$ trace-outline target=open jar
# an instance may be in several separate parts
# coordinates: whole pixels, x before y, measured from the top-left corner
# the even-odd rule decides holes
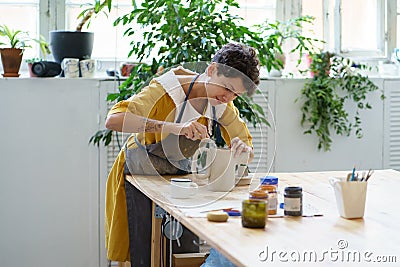
[[[267,211],[267,202],[263,201],[264,200],[252,199],[242,200],[242,225],[243,227],[252,228],[264,228],[266,224],[267,214],[266,209]]]

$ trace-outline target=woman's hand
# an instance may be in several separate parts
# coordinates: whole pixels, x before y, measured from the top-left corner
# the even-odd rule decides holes
[[[252,155],[252,148],[246,145],[240,138],[236,137],[231,140],[230,148],[234,153],[234,157],[236,157],[240,155],[240,154],[246,152],[250,152]]]
[[[209,138],[208,131],[206,126],[196,121],[193,121],[182,124],[179,124],[178,128],[178,132],[174,134],[183,135],[187,138],[193,140],[200,140],[205,138]]]

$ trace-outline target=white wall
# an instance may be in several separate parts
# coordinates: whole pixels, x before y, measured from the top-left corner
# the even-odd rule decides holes
[[[300,171],[343,170],[352,169],[355,164],[359,168],[371,168],[380,169],[384,167],[383,156],[384,101],[380,100],[380,92],[375,92],[369,96],[369,100],[373,110],[366,110],[361,113],[362,125],[364,136],[362,139],[357,139],[353,133],[350,137],[338,136],[334,133],[331,133],[332,139],[331,151],[327,152],[317,150],[318,138],[314,135],[303,135],[305,129],[300,125],[301,117],[300,107],[302,103],[301,100],[295,102],[296,99],[300,97],[300,92],[305,82],[305,79],[277,79],[273,80],[263,81],[260,86],[263,92],[268,92],[269,98],[269,103],[272,109],[276,125],[276,130],[269,128],[268,150],[272,149],[276,146],[275,160],[273,170],[281,172]],[[374,83],[381,88],[383,88],[383,79],[373,79]],[[354,107],[348,105],[347,110],[350,114],[354,111]],[[272,161],[272,156],[267,159]]]

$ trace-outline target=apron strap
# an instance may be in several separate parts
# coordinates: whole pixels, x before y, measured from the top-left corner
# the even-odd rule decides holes
[[[221,134],[220,125],[216,117],[216,110],[215,106],[212,106],[213,120],[212,128],[213,130],[212,132],[215,137],[216,144],[223,144],[224,142]]]
[[[215,106],[212,106],[213,123],[212,127],[213,131],[212,131],[214,136],[215,133],[216,142],[219,144],[223,144],[224,142],[221,134],[220,125],[217,120],[216,115],[216,111]],[[189,88],[181,109],[177,119],[176,122],[176,123],[180,123],[183,116],[183,113],[187,103],[188,99],[188,98],[193,87],[194,83],[200,75],[201,74],[197,74],[192,80],[189,86]]]
[[[193,87],[194,83],[200,75],[201,74],[197,74],[192,80],[189,86],[189,88],[181,109],[177,119],[176,122],[176,123],[180,123],[183,115],[184,110],[186,106],[186,104],[188,100],[189,95]]]
[[[189,95],[192,90],[194,83],[200,75],[201,74],[197,74],[192,80],[189,86],[189,88],[181,109],[176,122],[179,123],[180,123],[181,120],[183,115],[184,110],[186,106],[186,104],[188,100]],[[134,140],[138,146],[140,148],[146,150],[146,147],[139,142],[135,133],[134,135]],[[213,110],[215,117],[215,107]],[[125,148],[127,151],[127,147],[125,144]]]

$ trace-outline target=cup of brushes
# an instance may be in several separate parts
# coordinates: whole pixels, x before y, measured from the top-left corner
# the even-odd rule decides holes
[[[331,178],[330,183],[334,190],[338,211],[340,216],[344,218],[349,219],[362,218],[364,215],[367,189],[368,181],[371,177],[374,171],[363,172],[360,174],[355,172],[355,167],[352,172],[348,174],[346,178]]]

